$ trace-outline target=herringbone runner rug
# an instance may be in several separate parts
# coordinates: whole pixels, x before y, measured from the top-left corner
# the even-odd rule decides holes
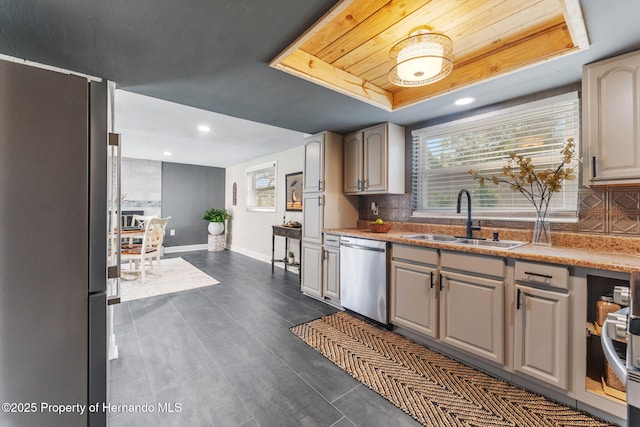
[[[391,402],[425,426],[443,427],[476,426],[571,426],[607,426],[611,425],[574,409],[559,404],[493,377],[433,351],[404,337],[372,325],[343,312],[339,312],[313,321],[293,327],[291,331],[352,376]]]

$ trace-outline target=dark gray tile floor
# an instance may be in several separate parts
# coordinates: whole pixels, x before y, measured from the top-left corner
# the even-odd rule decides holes
[[[128,302],[115,306],[114,326],[120,357],[110,363],[110,404],[115,405],[136,405],[148,411],[115,411],[108,416],[110,426],[322,426],[418,426],[413,419],[345,373],[289,332],[291,326],[332,313],[336,309],[301,294],[297,275],[278,268],[272,276],[270,265],[230,251],[218,252],[198,251],[176,254],[221,281],[218,285]],[[180,411],[160,412],[159,403],[174,409],[180,404]]]

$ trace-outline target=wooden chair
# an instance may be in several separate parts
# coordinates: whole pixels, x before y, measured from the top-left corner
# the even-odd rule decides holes
[[[148,266],[155,270],[153,259],[155,257],[158,270],[158,274],[162,274],[160,263],[160,257],[162,253],[162,248],[166,227],[170,217],[166,218],[152,218],[147,221],[141,245],[132,247],[126,246],[122,247],[121,256],[122,261],[129,261],[130,268],[122,271],[123,274],[132,273],[139,274],[143,284],[145,280],[145,271]]]
[[[130,216],[128,223],[130,227],[136,227],[145,228],[146,224],[150,219],[159,217],[159,215],[150,215],[146,216],[141,214],[134,214]],[[141,238],[127,237],[129,238],[124,237],[122,242],[125,246],[125,239],[127,239],[128,246],[129,248],[141,246]]]
[[[131,225],[134,227],[140,226],[141,227],[145,227],[147,221],[153,218],[159,218],[159,216],[157,215],[150,215],[146,216],[144,215],[134,214],[133,216],[132,214]]]

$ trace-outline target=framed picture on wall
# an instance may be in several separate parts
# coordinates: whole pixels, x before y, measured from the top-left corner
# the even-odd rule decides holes
[[[296,172],[296,173],[285,174],[286,209],[286,211],[302,211],[302,201],[303,179],[303,172]]]

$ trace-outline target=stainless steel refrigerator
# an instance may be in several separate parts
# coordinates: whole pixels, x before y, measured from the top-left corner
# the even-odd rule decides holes
[[[106,187],[107,94],[106,83],[90,82],[86,78],[0,60],[0,404],[0,426],[97,426],[107,424],[103,411],[90,412],[87,405],[81,413],[81,405],[98,404],[98,409],[106,399],[106,238]]]

